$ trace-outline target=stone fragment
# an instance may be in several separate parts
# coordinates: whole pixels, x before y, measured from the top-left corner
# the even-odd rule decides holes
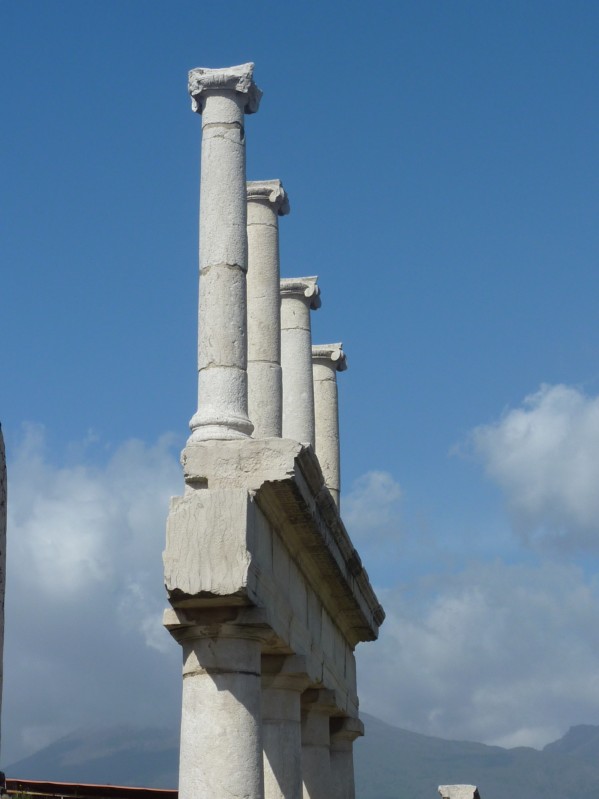
[[[480,796],[477,787],[473,785],[459,784],[461,785],[444,785],[438,787],[438,791],[442,799],[480,799]]]

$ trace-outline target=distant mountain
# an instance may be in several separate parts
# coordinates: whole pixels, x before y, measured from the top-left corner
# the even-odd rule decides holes
[[[560,740],[550,744],[543,751],[522,747],[508,749],[467,742],[453,741],[417,734],[387,724],[375,718],[363,715],[367,735],[355,744],[357,796],[361,799],[435,799],[438,784],[467,783],[478,785],[482,799],[572,799],[577,796],[599,797],[599,727],[586,725],[574,727]],[[6,767],[6,777],[74,782],[173,788],[177,785],[178,732],[162,729],[140,729],[130,725],[72,733],[29,757]]]

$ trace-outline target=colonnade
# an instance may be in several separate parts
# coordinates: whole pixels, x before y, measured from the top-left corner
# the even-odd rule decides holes
[[[188,77],[193,110],[202,115],[198,372],[198,408],[190,422],[191,432],[182,461],[220,441],[217,458],[226,459],[235,442],[262,440],[267,454],[277,450],[273,440],[315,450],[325,484],[331,495],[324,524],[339,525],[339,442],[336,374],[347,367],[341,344],[312,346],[310,315],[321,305],[317,277],[280,278],[278,218],[289,213],[289,200],[280,180],[245,182],[245,114],[257,112],[262,94],[253,81],[253,64],[223,69],[194,69]],[[244,510],[247,492],[240,492],[234,474],[229,489],[212,488],[212,477],[188,480],[187,494],[171,507],[165,564],[169,562],[167,586],[174,609],[179,601],[187,620],[181,623],[181,613],[166,611],[165,624],[183,648],[183,686],[179,799],[354,799],[352,742],[364,732],[359,718],[351,716],[326,681],[327,663],[322,661],[319,675],[286,641],[273,647],[268,624],[253,622],[248,610],[246,565],[251,556],[230,541],[239,527],[244,548],[253,528]],[[339,597],[351,596],[353,614],[376,607],[373,631],[384,617],[373,593],[365,600],[352,596],[357,590],[354,580],[342,585]],[[342,555],[328,555],[346,533],[336,533],[336,538],[317,540],[327,557],[356,560],[348,538]],[[226,559],[231,558],[231,570],[241,569],[241,589],[213,587],[227,583]],[[213,568],[213,574],[181,579],[181,572]],[[344,639],[352,660],[355,641],[376,637],[369,629],[367,638]],[[355,693],[355,666],[346,678],[349,694]],[[233,466],[245,475],[256,467],[250,456],[250,467]],[[214,543],[222,535],[222,556]],[[329,631],[330,641],[341,632]]]
[[[253,82],[253,64],[225,69],[197,69],[190,72],[189,88],[193,110],[202,115],[200,214],[200,278],[198,366],[198,408],[191,421],[192,440],[228,440],[252,435],[256,438],[285,437],[313,445],[319,458],[326,484],[338,506],[340,487],[338,409],[336,372],[346,369],[346,359],[340,344],[312,346],[310,311],[320,308],[320,291],[316,276],[280,279],[278,218],[290,212],[287,194],[280,180],[246,182],[245,131],[244,114],[257,112],[262,93]]]

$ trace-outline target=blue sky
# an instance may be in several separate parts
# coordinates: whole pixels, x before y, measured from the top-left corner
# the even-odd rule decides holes
[[[188,68],[253,62],[264,96],[259,112],[247,121],[248,179],[281,178],[293,209],[280,223],[283,275],[319,274],[323,305],[312,317],[315,342],[343,340],[351,368],[340,377],[345,519],[390,613],[380,641],[359,653],[362,708],[424,733],[539,747],[575,723],[599,723],[597,558],[599,535],[599,313],[598,7],[590,2],[209,3],[205,2],[4,2],[0,3],[0,77],[5,123],[0,131],[2,283],[0,321],[4,373],[0,412],[9,457],[11,512],[2,762],[6,763],[93,718],[106,723],[133,716],[154,724],[178,709],[178,647],[154,624],[164,603],[159,566],[168,497],[181,489],[177,458],[194,410],[200,121],[190,110],[185,84]],[[142,656],[148,677],[131,689]]]

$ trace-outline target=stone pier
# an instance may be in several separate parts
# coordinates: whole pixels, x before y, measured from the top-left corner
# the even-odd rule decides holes
[[[285,278],[280,282],[281,300],[281,361],[283,373],[283,437],[292,439],[315,446],[315,417],[311,346],[311,326],[310,311],[318,309],[321,303],[317,277]]]
[[[315,413],[315,447],[326,485],[338,507],[340,503],[340,458],[337,372],[347,370],[347,361],[341,343],[312,346],[312,353]]]
[[[245,184],[244,113],[256,110],[260,94],[252,80],[252,64],[220,70],[193,69],[189,78],[194,107],[203,117],[200,261],[199,405],[182,458],[185,486],[183,494],[170,500],[163,573],[169,604],[163,622],[183,650],[183,679],[179,799],[310,799],[353,798],[352,736],[360,732],[354,649],[360,641],[374,641],[385,616],[331,496],[339,481],[323,475],[327,468],[315,451],[315,417],[310,312],[321,304],[315,277],[280,281],[281,310],[279,323],[277,217],[287,209],[280,181]],[[250,365],[260,365],[250,376],[249,418],[246,349],[249,344]],[[246,291],[246,229],[250,244],[249,287]],[[333,397],[328,386],[322,393],[322,407]],[[278,381],[282,370],[282,430]],[[329,434],[319,435],[323,447]]]
[[[279,246],[278,217],[289,213],[289,202],[280,180],[247,182],[247,195],[248,278],[247,283],[248,307],[248,398],[249,416],[254,427],[254,438],[282,437],[282,404]]]

